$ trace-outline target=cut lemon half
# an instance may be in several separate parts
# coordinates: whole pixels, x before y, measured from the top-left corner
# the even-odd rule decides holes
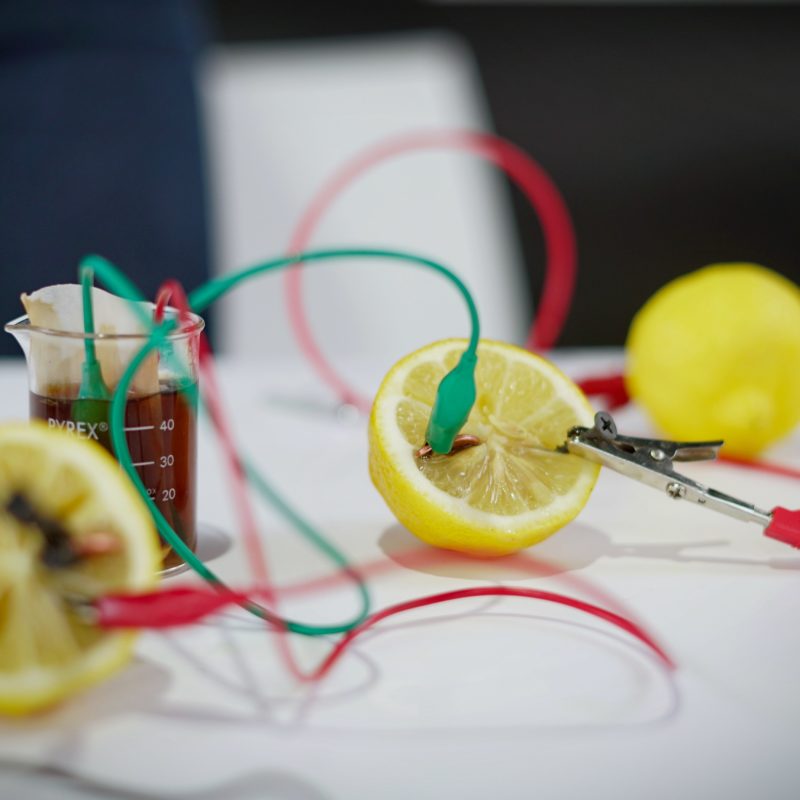
[[[581,390],[552,364],[529,352],[507,344],[483,340],[479,344],[476,377],[477,399],[462,433],[477,437],[480,443],[449,455],[419,456],[439,382],[454,365],[467,346],[465,340],[446,340],[424,347],[397,363],[385,378],[375,398],[369,426],[369,468],[372,481],[399,521],[413,534],[432,545],[480,556],[506,555],[539,542],[572,520],[584,506],[596,481],[600,466],[555,450],[565,443],[569,429],[576,425],[592,426],[593,412]]]
[[[144,590],[154,586],[160,563],[159,541],[147,508],[114,459],[99,445],[37,423],[0,425],[0,714],[22,714],[41,709],[107,676],[129,660],[136,634],[128,632],[106,632],[81,619],[80,604],[105,593]]]

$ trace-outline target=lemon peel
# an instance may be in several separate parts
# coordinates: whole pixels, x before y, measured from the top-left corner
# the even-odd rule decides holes
[[[661,431],[672,439],[725,439],[725,452],[750,458],[785,436],[800,422],[800,287],[772,270],[754,264],[734,263],[708,266],[672,281],[655,293],[634,317],[627,340],[626,385],[632,397],[644,407]]]
[[[40,710],[101,680],[125,665],[131,656],[136,634],[129,632],[106,632],[81,620],[65,597],[75,594],[89,599],[107,592],[147,590],[155,584],[160,562],[159,540],[146,507],[113,458],[99,445],[37,423],[26,424],[0,424],[0,714],[20,715]],[[46,539],[33,523],[23,521],[12,512],[13,498],[21,498],[44,519],[53,520],[69,537],[69,542],[78,548],[82,539],[98,532],[114,538],[118,544],[110,553],[78,559],[74,564],[49,567],[41,556]]]

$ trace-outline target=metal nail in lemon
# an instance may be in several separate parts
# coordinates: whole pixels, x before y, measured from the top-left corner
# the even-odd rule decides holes
[[[727,453],[752,457],[790,432],[800,421],[800,288],[778,273],[754,264],[720,264],[709,266],[670,282],[649,299],[633,320],[627,342],[627,385],[631,396],[641,404],[664,434],[677,439],[724,439]]]
[[[0,714],[24,714],[44,708],[107,676],[130,660],[135,633],[107,632],[85,622],[77,611],[77,603],[111,592],[136,592],[154,586],[160,563],[160,544],[146,507],[113,458],[99,445],[37,423],[0,425]]]
[[[463,383],[463,357],[468,353],[466,340],[450,339],[426,346],[398,362],[386,376],[375,398],[369,428],[369,469],[374,484],[400,522],[421,539],[433,545],[479,556],[499,556],[512,553],[542,540],[572,520],[586,504],[600,467],[573,455],[559,452],[571,427],[592,424],[593,413],[584,395],[573,382],[546,360],[510,344],[481,340],[477,350],[477,363],[474,367],[474,405],[447,445],[449,453],[430,446],[438,429],[435,418],[442,417],[442,390],[448,388],[446,377]]]

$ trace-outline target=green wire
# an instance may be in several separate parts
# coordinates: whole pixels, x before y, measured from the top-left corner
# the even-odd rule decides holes
[[[466,353],[476,354],[480,333],[480,327],[477,309],[469,290],[457,274],[437,262],[426,257],[394,250],[360,248],[358,249],[334,249],[310,251],[270,260],[212,280],[190,293],[188,297],[189,304],[196,313],[200,313],[242,281],[273,270],[280,269],[298,263],[338,260],[349,258],[378,258],[399,261],[430,269],[442,275],[454,284],[466,302],[470,318],[471,334]]]
[[[270,260],[210,281],[189,294],[188,301],[193,311],[199,313],[243,281],[270,271],[284,268],[299,262],[319,262],[349,258],[384,258],[431,269],[442,275],[454,284],[466,302],[471,322],[471,337],[461,362],[474,364],[480,332],[478,314],[473,298],[460,278],[449,269],[428,258],[393,250],[375,249],[337,249],[306,252]],[[150,338],[132,359],[122,376],[113,397],[111,409],[111,436],[117,458],[147,504],[162,536],[185,562],[206,581],[220,589],[226,588],[222,580],[198,558],[176,533],[151,498],[133,466],[124,431],[124,418],[127,393],[134,375],[148,355],[166,344],[168,335],[177,325],[176,320],[166,320],[151,330]],[[334,625],[310,625],[288,620],[278,620],[272,613],[255,603],[246,604],[246,608],[257,616],[277,622],[291,632],[309,636],[319,636],[345,632],[359,625],[368,616],[370,601],[366,586],[341,552],[321,535],[278,494],[248,461],[244,463],[247,480],[268,501],[316,547],[356,581],[362,605],[360,613],[350,622]],[[108,261],[98,256],[88,256],[82,263],[82,268],[90,266],[115,293],[130,300],[144,299],[140,291]],[[152,321],[141,308],[138,312],[151,327]]]
[[[92,404],[91,400],[109,400],[110,394],[103,379],[100,365],[97,359],[95,343],[93,337],[95,330],[92,296],[92,288],[94,280],[94,272],[90,266],[84,265],[79,269],[79,278],[82,294],[82,307],[84,334],[84,361],[82,365],[81,382],[78,393],[78,400],[83,401],[79,410],[81,419],[86,419],[86,414],[93,418],[103,415],[103,409],[99,406]]]
[[[82,297],[82,302],[83,324],[85,336],[84,340],[85,362],[92,363],[96,362],[96,355],[95,344],[92,336],[95,332],[92,297],[92,289],[94,277],[93,271],[88,265],[83,265],[79,271],[79,280],[81,285]]]
[[[227,589],[222,579],[205,565],[177,534],[150,497],[132,463],[124,434],[125,397],[132,376],[151,352],[159,348],[175,325],[173,320],[165,326],[160,326],[154,330],[150,340],[132,359],[129,370],[124,373],[112,400],[111,413],[111,432],[112,442],[118,459],[148,506],[160,533],[178,555],[198,574],[211,585],[223,590]],[[346,632],[361,623],[369,615],[370,599],[366,586],[343,555],[280,496],[252,465],[246,464],[245,470],[248,480],[266,500],[274,505],[277,511],[290,521],[297,529],[355,581],[361,604],[361,610],[353,620],[343,623],[327,625],[309,625],[291,620],[281,619],[256,603],[247,603],[244,607],[255,615],[273,622],[292,632],[309,636],[318,636]]]
[[[168,336],[176,326],[175,320],[168,320],[154,328],[152,320],[145,310],[135,305],[141,319],[152,328],[150,339],[133,358],[116,389],[111,407],[111,437],[115,452],[128,477],[147,504],[159,532],[181,558],[206,581],[221,590],[226,588],[222,580],[202,562],[177,534],[150,497],[132,463],[124,432],[125,398],[134,375],[146,358],[156,349],[164,353]],[[248,479],[266,499],[308,539],[355,581],[360,598],[361,610],[353,620],[345,623],[325,626],[311,626],[297,622],[282,620],[258,604],[250,603],[243,605],[248,611],[296,633],[314,636],[345,632],[358,625],[369,614],[370,600],[366,586],[342,554],[322,536],[273,489],[254,467],[248,466],[246,471]],[[144,300],[143,296],[136,286],[126,279],[113,264],[98,256],[90,256],[81,263],[90,262],[102,280],[118,294],[129,300]],[[176,357],[170,347],[166,354]]]

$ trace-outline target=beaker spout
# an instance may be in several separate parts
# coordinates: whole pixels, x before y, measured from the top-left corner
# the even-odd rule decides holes
[[[14,337],[20,346],[27,360],[30,349],[30,321],[27,314],[5,323],[4,329]]]

